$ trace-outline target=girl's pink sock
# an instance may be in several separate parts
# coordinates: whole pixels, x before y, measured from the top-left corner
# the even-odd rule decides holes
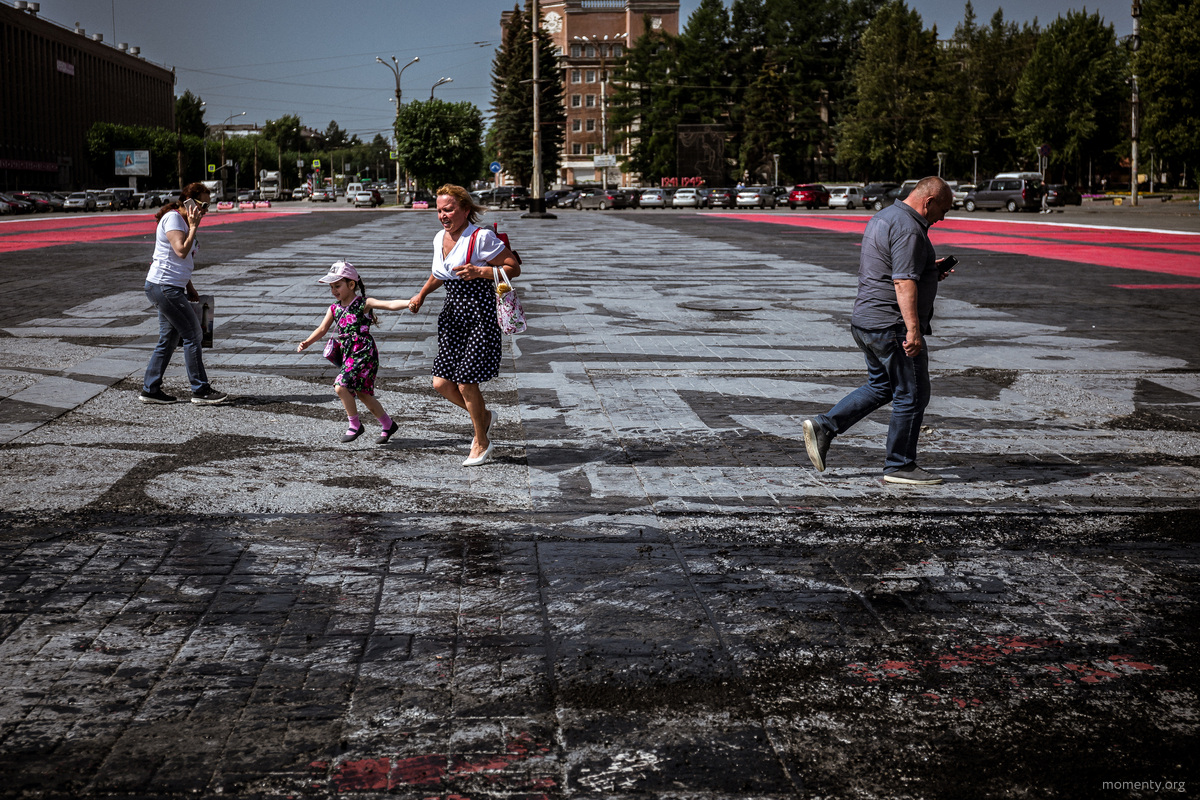
[[[361,426],[359,416],[350,416],[348,419],[349,423],[348,427],[347,434],[353,433],[362,427]]]
[[[389,415],[385,413],[380,417],[378,418],[383,430],[388,431],[392,426],[392,421]]]

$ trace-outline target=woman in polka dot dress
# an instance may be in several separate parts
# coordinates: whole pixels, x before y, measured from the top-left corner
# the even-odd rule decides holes
[[[435,236],[432,273],[422,288],[408,303],[409,310],[416,313],[430,293],[442,285],[446,286],[446,300],[438,319],[438,353],[433,366],[433,386],[443,397],[470,413],[475,435],[465,466],[477,466],[490,461],[493,447],[488,433],[495,415],[488,408],[478,385],[498,376],[501,356],[501,334],[497,320],[496,301],[493,279],[494,270],[501,270],[509,277],[519,276],[521,271],[517,257],[492,231],[475,225],[483,210],[462,186],[446,185],[437,190],[437,212],[443,230]]]

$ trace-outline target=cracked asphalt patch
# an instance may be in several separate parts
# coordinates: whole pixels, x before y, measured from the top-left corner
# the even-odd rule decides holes
[[[1146,349],[1085,334],[1079,308],[1112,304],[1107,282],[1063,276],[1078,295],[1070,331],[1045,320],[1044,290],[1031,288],[1028,315],[1012,287],[997,309],[947,285],[935,324],[934,397],[921,441],[924,465],[948,478],[944,486],[904,491],[880,483],[884,412],[834,443],[827,473],[814,473],[805,456],[800,423],[861,381],[861,365],[844,326],[853,292],[854,237],[801,233],[803,261],[739,224],[736,234],[697,215],[568,214],[553,228],[503,216],[529,267],[519,284],[532,329],[506,346],[503,374],[484,389],[496,413],[497,463],[464,471],[470,425],[429,388],[436,313],[382,317],[379,398],[402,428],[387,446],[338,442],[344,422],[324,360],[292,352],[328,302],[312,277],[349,252],[378,297],[406,296],[426,273],[430,215],[331,214],[243,225],[196,281],[218,296],[218,342],[205,358],[216,387],[235,395],[227,407],[143,406],[134,399],[156,327],[136,288],[113,294],[87,281],[77,301],[6,310],[0,320],[0,797],[27,797],[854,798],[1151,796],[1102,789],[1104,782],[1184,782],[1196,775],[1199,382],[1194,361],[1195,310],[1180,301],[1168,313],[1191,321]],[[652,275],[700,241],[713,263],[702,278]],[[68,246],[37,253],[62,286],[87,251]],[[1052,270],[1015,258],[994,267],[1014,277]],[[121,265],[146,248],[106,245]],[[730,297],[732,311],[712,310],[713,294]],[[185,385],[177,358],[167,387]]]

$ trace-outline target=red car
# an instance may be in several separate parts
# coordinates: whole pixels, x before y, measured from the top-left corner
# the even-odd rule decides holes
[[[820,184],[804,184],[795,186],[789,195],[788,201],[789,207],[793,210],[802,205],[809,209],[828,207],[830,200],[830,194],[826,187]]]

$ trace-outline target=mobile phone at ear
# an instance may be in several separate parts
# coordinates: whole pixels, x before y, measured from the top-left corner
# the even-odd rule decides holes
[[[958,259],[952,255],[944,258],[938,266],[939,271],[943,273],[948,272],[958,264]]]
[[[193,210],[199,206],[198,202],[192,198],[188,198],[184,200],[183,207],[188,210]]]

